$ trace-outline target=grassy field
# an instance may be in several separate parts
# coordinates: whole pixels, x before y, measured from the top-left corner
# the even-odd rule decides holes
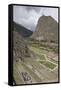
[[[55,67],[59,68],[57,67],[58,63],[55,62],[57,61],[53,61],[52,56],[50,60],[50,58],[48,58],[47,54],[50,52],[54,54],[52,50],[50,48],[49,50],[45,47],[41,46],[37,44],[30,44],[29,46],[28,44],[28,48],[31,52],[32,50],[32,53],[30,53],[32,57],[25,57],[23,61],[22,62],[20,58],[19,57],[17,62],[15,61],[14,60],[13,69],[14,69],[13,72],[14,70],[13,74],[16,84],[27,84],[38,83],[53,82],[57,81],[58,79],[58,74],[55,73],[59,71],[57,71],[58,69],[56,71],[52,71],[56,68]],[[27,79],[30,78],[30,80]],[[28,81],[25,81],[26,80]]]
[[[56,65],[48,61],[42,61],[40,60],[39,62],[47,67],[51,69],[53,69],[57,66]]]
[[[30,48],[33,52],[34,50],[34,54],[35,52],[39,58],[39,62],[48,68],[53,69],[56,67],[56,63],[55,65],[52,61],[50,62],[46,54],[48,52],[45,53],[46,50],[42,49],[44,48],[40,48],[32,46]]]

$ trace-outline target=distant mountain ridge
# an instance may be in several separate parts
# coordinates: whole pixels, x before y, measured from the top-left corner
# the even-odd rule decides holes
[[[16,31],[20,34],[22,35],[20,36],[27,37],[31,36],[33,32],[30,30],[29,30],[23,26],[14,22],[13,21],[15,31]]]
[[[37,40],[44,40],[51,41],[58,42],[58,25],[57,21],[56,21],[50,16],[44,16],[44,15],[40,17],[37,24],[36,29],[32,36],[32,38],[36,39]]]

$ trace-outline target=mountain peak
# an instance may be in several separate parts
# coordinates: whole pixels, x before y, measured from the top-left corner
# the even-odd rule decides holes
[[[44,15],[40,17],[37,24],[36,29],[32,36],[34,39],[41,40],[54,41],[56,41],[57,43],[58,39],[58,23],[50,16],[46,16]]]
[[[57,22],[53,17],[49,16],[42,15],[39,19],[38,22],[39,23],[43,21],[44,21],[48,22],[46,21],[50,22],[49,21],[54,23]]]
[[[14,22],[14,26],[15,30],[16,31],[23,37],[27,37],[31,36],[33,32],[30,30],[29,30],[23,26]]]

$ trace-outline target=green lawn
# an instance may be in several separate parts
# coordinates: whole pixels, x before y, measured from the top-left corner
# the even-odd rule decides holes
[[[39,62],[47,67],[51,69],[53,69],[57,66],[56,65],[48,61],[42,61],[40,60]]]
[[[45,56],[44,55],[44,51],[46,51],[42,49],[44,48],[40,48],[39,46],[39,48],[31,46],[32,47],[29,47],[31,50],[37,54],[38,57],[39,55],[39,62],[47,67],[51,69],[53,69],[57,66],[52,62],[48,61],[47,62]],[[48,58],[47,57],[47,59],[48,59]]]
[[[44,55],[42,55],[40,54],[39,56],[41,60],[46,60]]]

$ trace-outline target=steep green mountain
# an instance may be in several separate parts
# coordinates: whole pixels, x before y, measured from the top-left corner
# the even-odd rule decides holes
[[[14,27],[17,32],[19,32],[20,35],[24,37],[28,37],[32,35],[33,32],[32,31],[25,28],[25,27],[14,22],[13,25],[14,23]]]
[[[40,41],[42,40],[52,42],[58,42],[58,23],[50,16],[41,16],[38,21],[35,32],[33,33],[32,38],[33,38]]]

